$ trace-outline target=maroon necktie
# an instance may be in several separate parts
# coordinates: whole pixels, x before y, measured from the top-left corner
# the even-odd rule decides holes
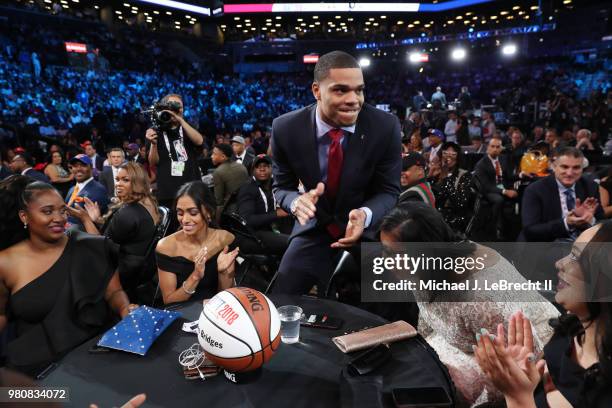
[[[328,155],[327,179],[326,192],[329,198],[333,200],[335,199],[338,192],[343,161],[343,152],[341,143],[341,139],[344,134],[342,129],[331,129],[328,134],[332,140],[329,150]]]
[[[343,152],[341,142],[344,133],[342,129],[331,129],[328,134],[332,140],[328,153],[326,193],[332,203],[334,202],[339,188],[343,159]],[[331,223],[326,226],[327,230],[334,239],[338,239],[341,235],[341,231],[337,224]]]

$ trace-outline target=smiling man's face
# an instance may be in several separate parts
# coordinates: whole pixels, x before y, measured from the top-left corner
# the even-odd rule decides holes
[[[360,68],[335,68],[329,70],[328,76],[319,82],[315,81],[312,85],[312,90],[317,102],[320,115],[323,120],[331,126],[338,127],[345,127],[355,125],[358,115],[364,102],[364,81],[362,72]]]

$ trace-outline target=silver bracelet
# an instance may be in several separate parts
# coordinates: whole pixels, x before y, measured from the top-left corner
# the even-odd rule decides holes
[[[185,293],[189,295],[193,295],[196,291],[195,289],[191,290],[191,291],[185,288],[186,279],[182,284],[182,288]]]

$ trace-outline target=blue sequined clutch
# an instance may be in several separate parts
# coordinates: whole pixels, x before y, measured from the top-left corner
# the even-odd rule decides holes
[[[121,321],[103,335],[97,345],[100,346],[129,352],[141,355],[145,355],[153,343],[173,321],[182,316],[179,312],[157,309],[146,306],[141,306],[132,312]]]

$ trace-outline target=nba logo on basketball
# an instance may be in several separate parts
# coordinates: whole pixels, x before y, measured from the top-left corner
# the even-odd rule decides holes
[[[257,290],[241,287],[226,290],[219,293],[206,303],[199,319],[198,339],[208,358],[217,365],[232,373],[246,372],[256,370],[269,360],[280,345],[280,320],[275,306],[266,296]]]

